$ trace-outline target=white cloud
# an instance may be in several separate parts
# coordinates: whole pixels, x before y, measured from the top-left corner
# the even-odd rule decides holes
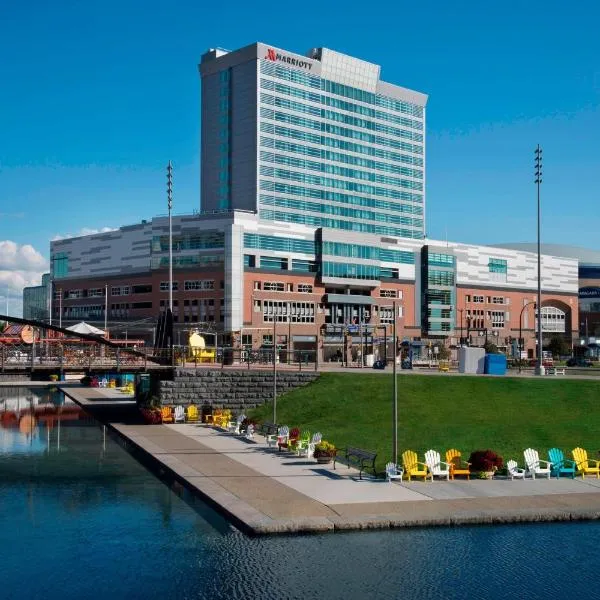
[[[0,313],[4,314],[6,310],[6,302],[7,296],[9,303],[9,315],[19,317],[22,313],[22,293],[23,287],[36,285],[40,285],[42,275],[49,270],[48,260],[30,244],[21,245],[9,240],[0,240]]]
[[[110,232],[116,230],[116,228],[110,227],[105,227],[97,229],[89,228],[85,227],[80,229],[80,231],[76,233],[58,234],[53,237],[51,241],[55,241],[74,237],[78,237],[91,235]]]

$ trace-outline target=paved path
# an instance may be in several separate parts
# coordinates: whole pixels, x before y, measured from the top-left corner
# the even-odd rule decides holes
[[[258,534],[435,525],[588,519],[600,519],[600,479],[557,479],[472,481],[398,482],[390,483],[368,477],[359,480],[357,471],[338,464],[336,469],[269,448],[259,434],[253,442],[206,425],[183,424],[154,426],[123,423],[120,419],[110,418],[107,424],[153,462],[157,468],[165,470],[231,520],[239,528],[249,533]],[[123,395],[116,391],[65,386],[65,394],[85,406],[109,405],[112,398],[120,401]]]

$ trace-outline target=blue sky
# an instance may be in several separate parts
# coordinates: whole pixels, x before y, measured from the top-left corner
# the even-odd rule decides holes
[[[382,65],[382,79],[429,94],[427,134],[427,233],[430,238],[480,243],[535,241],[536,221],[533,151],[538,141],[544,148],[542,239],[599,248],[600,213],[597,208],[600,153],[600,37],[597,33],[600,9],[596,3],[586,0],[571,7],[562,3],[389,2],[369,3],[352,1],[323,3],[156,1],[85,2],[33,0],[27,3],[8,3],[0,14],[0,227],[0,306],[7,282],[18,296],[19,286],[37,278],[52,237],[123,225],[166,212],[164,167],[170,158],[175,166],[175,213],[191,212],[199,207],[199,57],[207,48],[217,46],[234,49],[258,40],[299,53],[321,45]]]

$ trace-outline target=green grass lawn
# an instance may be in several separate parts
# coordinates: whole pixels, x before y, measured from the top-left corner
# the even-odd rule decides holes
[[[541,458],[547,458],[547,450],[554,446],[561,448],[570,459],[573,447],[581,446],[587,449],[591,458],[596,458],[600,445],[600,382],[557,378],[503,378],[413,375],[398,374],[398,440],[399,458],[404,449],[414,449],[420,456],[431,447],[444,455],[447,448],[456,447],[468,458],[470,451],[489,448],[501,454],[506,461],[514,457],[522,466],[524,449],[530,446],[539,450]],[[377,467],[381,472],[392,453],[392,438],[393,384],[392,375],[323,373],[317,382],[280,396],[277,403],[277,423],[324,433],[323,437],[340,448],[350,445],[378,452]],[[272,403],[253,410],[250,415],[261,420],[272,421]]]

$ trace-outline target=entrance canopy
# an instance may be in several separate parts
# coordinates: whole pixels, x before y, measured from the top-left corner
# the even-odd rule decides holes
[[[96,335],[101,336],[105,335],[105,331],[102,330],[87,323],[83,321],[67,328],[66,329],[75,333],[89,335]]]

